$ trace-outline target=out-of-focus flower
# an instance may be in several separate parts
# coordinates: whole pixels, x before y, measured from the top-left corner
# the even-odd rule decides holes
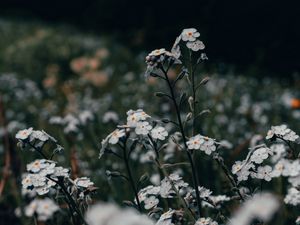
[[[154,225],[154,222],[147,217],[147,216],[139,214],[138,212],[132,209],[121,209],[115,205],[111,204],[110,204],[99,203],[89,208],[85,216],[86,220],[89,225],[121,225],[119,224],[126,225]]]
[[[37,218],[40,221],[47,221],[47,220],[52,218],[55,212],[56,212],[60,209],[59,208],[54,201],[48,198],[44,198],[46,199],[34,199],[30,204],[25,207],[24,211],[26,216],[29,217],[33,217],[36,212]]]
[[[248,199],[229,221],[228,225],[249,225],[253,219],[257,219],[261,220],[265,222],[269,221],[274,213],[276,212],[279,207],[279,203],[277,199],[272,195],[268,193],[264,193],[260,194],[255,194],[252,198]]]
[[[296,206],[300,204],[300,191],[296,189],[298,188],[292,187],[289,190],[288,188],[288,193],[285,197],[284,201],[286,204],[290,204],[291,205]]]

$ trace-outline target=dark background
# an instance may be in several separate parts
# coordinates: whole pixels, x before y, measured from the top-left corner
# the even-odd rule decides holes
[[[290,76],[294,73],[300,71],[300,58],[299,54],[300,46],[300,4],[296,1],[258,0],[247,1],[239,0],[209,0],[187,1],[148,1],[102,0],[53,1],[43,0],[0,0],[0,15],[5,18],[42,21],[48,24],[69,24],[82,31],[96,33],[102,35],[111,35],[122,43],[126,44],[134,50],[149,50],[160,47],[170,48],[175,37],[186,27],[196,27],[202,35],[202,40],[206,43],[210,64],[219,67],[232,67],[241,72],[254,71],[262,74],[267,73],[271,75]]]

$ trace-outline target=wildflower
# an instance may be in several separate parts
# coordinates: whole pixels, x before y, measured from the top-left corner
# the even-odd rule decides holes
[[[282,173],[283,176],[296,176],[300,175],[300,162],[299,160],[289,161],[288,160],[284,161],[285,163]]]
[[[280,161],[276,163],[273,169],[271,176],[274,177],[278,177],[282,175],[286,162],[285,160],[280,160]]]
[[[202,50],[206,47],[205,46],[202,41],[198,40],[191,42],[187,42],[186,44],[187,48],[191,49],[193,51],[197,51]]]
[[[198,134],[198,135],[195,136],[190,138],[186,143],[188,147],[188,149],[194,149],[198,150],[198,149],[205,152],[205,153],[209,155],[214,151],[216,150],[215,141],[212,139],[211,138],[202,136]]]
[[[117,129],[111,133],[108,141],[110,144],[114,144],[118,143],[120,138],[125,136],[125,130],[123,129],[121,130]]]
[[[251,161],[256,163],[257,164],[261,164],[263,161],[264,160],[268,158],[269,154],[271,154],[272,153],[269,148],[263,147],[256,149],[253,153],[250,159]]]
[[[218,223],[214,221],[210,218],[208,216],[207,218],[201,217],[203,218],[199,218],[196,222],[195,225],[218,225]]]
[[[151,134],[152,138],[161,140],[165,140],[165,139],[168,135],[168,133],[164,127],[158,126],[160,127],[156,127],[151,130]]]
[[[77,178],[74,180],[74,184],[78,187],[85,188],[95,185],[94,184],[92,181],[91,182],[89,178],[85,177],[79,177],[81,178]]]
[[[262,166],[258,167],[257,171],[256,178],[260,179],[264,179],[264,180],[269,182],[270,180],[271,182],[272,177],[271,175],[272,171],[272,167],[268,165],[264,166]]]
[[[291,205],[296,206],[300,204],[300,191],[295,188],[296,187],[290,187],[292,188],[288,189],[288,194],[285,196],[284,201],[286,204],[290,204]]]
[[[215,152],[216,148],[214,140],[210,138],[206,137],[202,138],[204,139],[204,141],[202,144],[201,143],[200,150],[204,151],[207,155],[210,155],[214,150]]]
[[[32,134],[33,130],[32,126],[31,128],[18,131],[16,135],[15,134],[16,139],[20,140],[24,140],[28,139],[31,134]]]
[[[55,164],[53,161],[42,159],[38,159],[33,162],[29,164],[27,164],[26,169],[27,167],[27,171],[35,173],[40,171],[45,168],[51,166],[49,167],[54,168]]]
[[[232,173],[235,174],[240,171],[241,171],[241,170],[244,165],[244,163],[240,161],[236,161],[234,165],[232,167]]]
[[[189,29],[184,29],[181,34],[181,36],[183,41],[188,41],[192,42],[196,40],[196,37],[197,39],[200,35],[199,31],[198,33],[197,30],[194,28],[187,28]]]
[[[290,104],[292,109],[299,109],[300,107],[300,99],[293,98],[293,100],[292,98]]]
[[[276,212],[279,207],[279,203],[277,199],[272,195],[267,193],[263,193],[261,194],[257,194],[245,202],[242,206],[235,214],[230,220],[229,225],[246,225],[250,224],[252,220],[256,218],[265,222],[269,221],[274,213]]]
[[[175,223],[172,223],[173,215],[174,215],[176,211],[172,209],[169,209],[168,211],[162,214],[156,224],[157,225],[172,225]]]
[[[200,145],[205,142],[204,141],[204,140],[200,134],[199,134],[195,136],[190,138],[188,142],[187,140],[187,143],[188,149],[200,149]]]
[[[129,110],[127,113],[127,125],[131,127],[136,127],[137,123],[141,121],[145,121],[148,117],[149,118],[151,117],[142,110],[143,109],[140,109],[136,110]]]
[[[51,219],[55,212],[56,212],[60,209],[59,208],[55,203],[54,201],[48,198],[44,198],[46,199],[34,199],[30,204],[25,207],[24,211],[26,216],[29,217],[33,217],[35,213],[36,214],[39,221],[46,221],[49,219]]]
[[[269,130],[267,134],[266,139],[272,139],[277,137],[287,141],[295,142],[298,138],[299,140],[299,134],[298,136],[295,132],[288,128],[287,127],[286,125],[282,125],[278,126],[272,126],[270,130]]]
[[[31,137],[33,139],[31,140],[36,139],[40,141],[44,142],[50,139],[49,138],[49,137],[47,133],[43,131],[35,130],[36,131],[32,131]]]
[[[132,225],[136,224],[141,225],[154,225],[154,222],[147,217],[147,216],[139,214],[138,212],[132,209],[121,209],[115,205],[111,204],[98,203],[87,210],[85,217],[86,220],[89,225],[108,225],[106,224],[115,225],[119,225],[120,223],[124,225]]]
[[[151,209],[157,206],[159,202],[159,201],[155,196],[151,196],[147,198],[144,200],[145,206],[143,207],[147,210]]]
[[[270,150],[274,153],[273,154],[271,158],[271,161],[274,163],[278,161],[281,157],[283,157],[286,152],[285,145],[283,144],[274,144],[270,146]]]
[[[199,192],[200,194],[200,198],[207,198],[211,196],[212,192],[212,191],[204,187],[198,187]]]
[[[135,133],[138,135],[147,135],[152,128],[152,127],[149,123],[145,121],[146,122],[138,122],[136,125],[135,129]]]

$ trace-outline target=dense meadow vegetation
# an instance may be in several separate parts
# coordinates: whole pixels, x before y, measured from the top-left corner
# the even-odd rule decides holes
[[[228,224],[233,225],[260,224],[300,224],[299,210],[300,200],[300,161],[299,157],[300,109],[300,78],[297,74],[291,79],[284,79],[228,73],[206,72],[203,67],[210,56],[205,54],[205,42],[195,28],[179,30],[177,40],[170,40],[169,45],[147,53],[134,54],[124,46],[118,44],[106,37],[84,34],[65,26],[52,27],[34,23],[25,23],[0,20],[0,152],[1,156],[0,195],[0,224],[24,224],[155,225],[175,225],[179,224],[204,225]]]

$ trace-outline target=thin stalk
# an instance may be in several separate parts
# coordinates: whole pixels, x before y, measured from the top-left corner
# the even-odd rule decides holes
[[[138,197],[138,193],[134,182],[131,170],[129,164],[129,155],[127,156],[126,144],[126,140],[123,146],[122,145],[123,149],[123,157],[125,164],[129,180],[130,183],[134,192],[134,193],[137,203],[138,208],[140,212],[142,212],[142,208]]]
[[[178,122],[181,134],[182,134],[184,145],[185,146],[188,157],[188,159],[190,163],[192,171],[193,182],[196,194],[197,205],[198,209],[199,216],[200,218],[201,210],[201,205],[200,194],[198,188],[198,184],[195,167],[194,164],[191,153],[189,152],[188,147],[186,143],[187,142],[183,126],[182,121],[180,115],[180,111],[177,103],[176,100],[175,94],[170,81],[167,74],[168,70],[169,69],[165,70],[164,69],[162,66],[161,69],[164,74],[169,88],[173,103],[174,104]]]
[[[179,200],[182,202],[185,209],[196,222],[195,214],[194,216],[194,214],[190,208],[187,204],[185,200],[179,193],[179,192],[171,180],[170,181],[169,175],[166,170],[162,167],[158,157],[159,155],[159,149],[158,151],[157,146],[153,140],[153,139],[149,134],[148,136],[151,142],[151,144],[157,156],[156,160],[155,158],[155,163],[156,163],[159,170],[161,174],[165,176],[169,181]]]
[[[239,196],[242,201],[244,201],[245,200],[241,193],[235,180],[228,169],[224,163],[219,157],[219,156],[215,157],[214,157],[217,162],[221,167],[225,174],[228,179],[233,187],[234,187],[235,191]]]

